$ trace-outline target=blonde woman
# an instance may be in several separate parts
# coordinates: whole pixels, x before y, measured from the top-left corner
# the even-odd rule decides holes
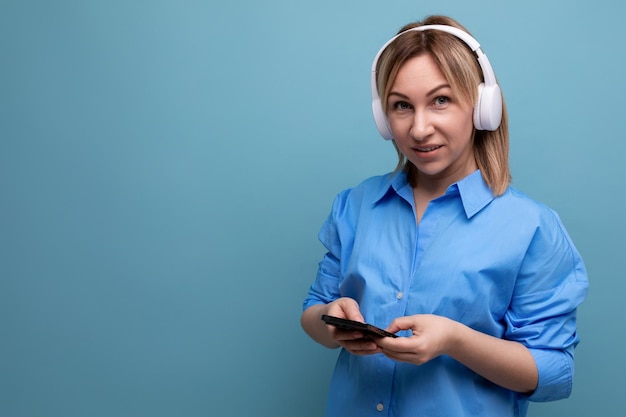
[[[509,185],[507,112],[493,70],[477,41],[454,19],[434,15],[421,22],[408,25],[380,49],[372,68],[373,113],[381,135],[393,143],[400,159],[394,172],[368,179],[338,195],[319,236],[327,250],[303,306],[302,327],[315,341],[329,348],[342,348],[332,378],[327,407],[327,417],[402,416],[526,416],[529,401],[550,401],[570,396],[574,366],[573,351],[579,340],[576,330],[576,310],[588,291],[585,266],[557,214]],[[320,321],[322,314],[383,327],[398,338],[372,336],[360,330],[343,330]]]

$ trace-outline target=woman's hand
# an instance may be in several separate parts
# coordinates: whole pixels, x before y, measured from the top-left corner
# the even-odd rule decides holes
[[[364,323],[364,319],[360,311],[358,303],[353,298],[343,297],[324,305],[315,305],[309,308],[303,313],[301,322],[304,329],[312,338],[327,347],[334,348],[341,346],[353,354],[358,355],[369,355],[382,352],[381,350],[373,340],[365,336],[363,332],[356,331],[342,330],[330,325],[326,325],[321,319],[321,315],[325,314],[331,316],[352,320]]]
[[[393,360],[421,365],[440,355],[449,353],[454,345],[459,323],[441,316],[431,315],[415,315],[395,319],[386,330],[393,333],[403,330],[410,330],[412,334],[408,337],[374,339],[376,343],[380,348],[382,353]]]
[[[407,337],[374,339],[382,353],[393,360],[421,365],[443,354],[448,355],[490,381],[505,388],[530,395],[538,384],[538,371],[533,357],[528,349],[520,343],[495,337],[482,333],[460,323],[441,316],[431,315],[415,315],[395,319],[386,330],[395,333],[401,330],[411,330],[411,335]]]

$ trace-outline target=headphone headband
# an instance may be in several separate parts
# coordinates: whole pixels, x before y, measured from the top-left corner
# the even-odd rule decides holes
[[[494,72],[486,55],[482,50],[478,41],[466,32],[458,28],[446,25],[424,25],[411,28],[396,35],[385,43],[380,49],[373,60],[371,73],[372,108],[376,124],[381,135],[388,140],[392,140],[393,136],[389,127],[386,115],[379,96],[376,77],[378,60],[387,47],[399,37],[409,32],[431,30],[436,30],[449,33],[460,39],[469,46],[476,55],[483,74],[484,82],[478,85],[478,99],[474,111],[474,125],[477,130],[496,130],[500,124],[502,115],[502,96]]]

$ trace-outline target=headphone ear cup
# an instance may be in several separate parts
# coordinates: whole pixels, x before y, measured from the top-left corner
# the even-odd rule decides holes
[[[377,97],[372,100],[372,110],[376,125],[379,132],[384,139],[389,140],[393,140],[393,135],[389,127],[386,115],[384,113],[381,103],[380,98]]]
[[[496,84],[486,86],[483,82],[478,87],[478,99],[474,111],[474,125],[477,130],[483,130],[494,131],[499,127],[502,116],[502,96],[499,86]]]

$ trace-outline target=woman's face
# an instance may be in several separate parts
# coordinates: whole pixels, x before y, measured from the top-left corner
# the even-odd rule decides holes
[[[448,185],[465,177],[477,169],[473,151],[473,107],[464,103],[454,96],[451,87],[430,55],[424,54],[409,60],[401,67],[392,86],[387,105],[387,115],[396,146],[418,170],[418,183],[422,184],[426,181],[443,181]]]

